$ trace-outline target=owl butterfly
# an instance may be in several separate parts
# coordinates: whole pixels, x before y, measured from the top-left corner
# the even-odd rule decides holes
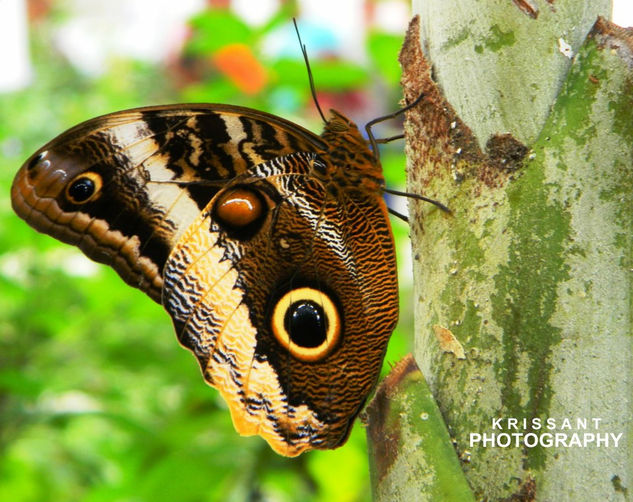
[[[143,108],[114,113],[89,120],[63,133],[36,152],[20,169],[11,188],[14,211],[34,228],[80,248],[89,258],[112,266],[124,280],[162,304],[172,318],[179,341],[198,358],[205,380],[219,391],[228,404],[235,429],[242,435],[260,434],[278,453],[292,457],[312,448],[333,448],[345,442],[353,421],[375,383],[398,312],[396,260],[386,205],[382,198],[384,183],[380,162],[353,122],[333,110],[320,136],[277,116],[237,106],[192,104]]]

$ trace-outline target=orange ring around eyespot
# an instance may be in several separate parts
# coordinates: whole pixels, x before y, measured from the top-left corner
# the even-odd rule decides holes
[[[341,319],[338,309],[330,297],[322,291],[308,287],[301,287],[289,291],[279,299],[274,308],[271,321],[273,334],[281,345],[289,351],[291,355],[300,360],[307,362],[315,362],[323,359],[330,354],[339,341],[341,334]],[[302,347],[293,342],[285,326],[285,317],[289,307],[302,300],[310,301],[320,306],[327,320],[327,326],[325,340],[319,345],[315,347]]]
[[[94,172],[85,172],[76,176],[65,188],[65,195],[67,200],[73,204],[80,205],[85,204],[96,199],[101,193],[101,189],[103,185],[103,181],[101,176]],[[94,190],[92,194],[84,200],[78,200],[71,195],[70,191],[74,184],[81,179],[86,179],[91,181],[94,185]]]

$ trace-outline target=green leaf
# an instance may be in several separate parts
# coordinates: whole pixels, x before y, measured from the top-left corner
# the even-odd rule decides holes
[[[367,70],[359,66],[349,62],[333,60],[331,61],[320,61],[311,61],[311,68],[317,90],[333,90],[342,91],[362,88],[367,83],[368,75]],[[305,88],[307,92],[309,91],[307,71],[303,60],[281,59],[272,65],[273,70],[278,74],[278,78],[286,84],[293,84]]]
[[[185,48],[185,52],[190,55],[200,55],[205,56],[213,53],[224,46],[235,43],[240,43],[252,45],[253,39],[253,33],[249,26],[229,11],[225,10],[208,10],[190,20],[190,24],[193,31],[192,36]]]
[[[368,51],[372,62],[383,78],[391,85],[397,86],[400,78],[400,67],[398,61],[398,56],[402,43],[402,37],[390,34],[379,32],[373,32],[369,34],[368,43]]]

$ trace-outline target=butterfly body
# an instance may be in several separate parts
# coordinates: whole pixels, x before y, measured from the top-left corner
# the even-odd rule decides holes
[[[382,169],[354,124],[334,111],[321,137],[279,117],[244,108],[221,105],[178,105],[130,110],[90,120],[60,135],[33,155],[18,172],[11,192],[15,211],[38,230],[81,248],[91,258],[114,267],[124,280],[163,304],[172,318],[180,342],[197,356],[206,381],[218,389],[227,401],[235,427],[242,435],[261,434],[277,452],[291,457],[311,448],[333,448],[345,442],[353,420],[377,379],[389,336],[397,320],[397,283],[393,240],[382,195]]]

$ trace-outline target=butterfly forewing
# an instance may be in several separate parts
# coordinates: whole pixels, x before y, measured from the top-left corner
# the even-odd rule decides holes
[[[317,136],[280,118],[253,110],[217,105],[180,105],[175,107],[155,107],[116,113],[90,120],[57,137],[33,155],[18,172],[12,188],[13,209],[32,226],[65,242],[79,246],[91,259],[113,266],[126,282],[144,291],[157,301],[161,301],[162,269],[170,251],[182,233],[225,181],[246,172],[255,165],[294,151],[315,151],[322,142]],[[81,183],[87,174],[99,180],[98,191],[86,200],[71,197],[73,182]]]

